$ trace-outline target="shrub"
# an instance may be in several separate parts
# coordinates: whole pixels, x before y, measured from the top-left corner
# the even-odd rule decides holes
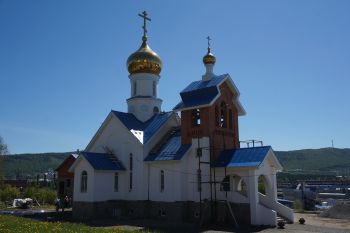
[[[263,194],[266,195],[266,193],[265,184],[263,183],[259,183],[258,186],[258,191]]]
[[[16,198],[18,198],[20,197],[20,193],[18,189],[14,187],[8,185],[4,185],[3,187],[4,188],[0,190],[0,200],[4,202],[7,201],[11,201]]]
[[[42,189],[44,200],[43,198],[44,202],[44,203],[49,204],[54,204],[56,197],[57,197],[56,192],[50,189]]]
[[[31,186],[24,189],[20,196],[18,194],[17,199],[18,197],[25,198],[30,198],[37,201],[42,204],[54,204],[54,202],[56,198],[56,191],[46,188],[40,188]],[[19,193],[18,189],[14,188],[12,189],[16,189],[18,192]]]
[[[293,204],[293,208],[294,210],[299,212],[303,211],[303,207],[302,203],[300,199],[298,199],[294,201]]]

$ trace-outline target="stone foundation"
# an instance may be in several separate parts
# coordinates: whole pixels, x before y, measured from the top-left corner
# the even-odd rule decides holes
[[[200,222],[200,206],[198,202],[193,202],[189,201],[185,202],[166,202],[144,201],[134,201],[112,200],[114,201],[96,202],[73,202],[73,218],[81,220],[110,218],[123,219],[156,219],[175,222]],[[203,222],[209,222],[213,219],[218,222],[233,224],[233,219],[225,202],[217,202],[216,207],[209,202],[204,202],[201,207],[202,208]],[[230,203],[232,210],[239,225],[250,225],[250,215],[249,204]],[[217,208],[217,213],[215,218],[215,210]],[[214,214],[213,218],[210,217],[212,213]],[[210,209],[213,206],[213,211]]]

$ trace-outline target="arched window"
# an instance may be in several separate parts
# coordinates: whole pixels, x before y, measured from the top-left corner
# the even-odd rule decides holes
[[[165,183],[165,179],[164,172],[162,169],[160,172],[160,192],[163,192],[164,191]]]
[[[153,81],[153,96],[155,97],[157,95],[156,86],[156,81]]]
[[[231,190],[230,180],[230,176],[226,176],[222,181],[220,185],[220,191],[225,191],[227,192]]]
[[[114,175],[114,191],[117,192],[118,192],[119,188],[119,175],[117,171]]]
[[[258,178],[258,191],[263,194],[266,195],[267,193],[267,191],[269,187],[268,188],[268,183],[266,177],[264,175],[260,175]]]
[[[159,109],[156,105],[153,109],[153,113],[159,113]]]
[[[220,122],[219,111],[218,106],[215,106],[215,124],[216,126],[220,126]]]
[[[192,112],[192,126],[199,126],[201,123],[200,113],[200,109],[193,109]]]
[[[223,101],[220,106],[221,107],[220,118],[220,126],[224,128],[228,127],[227,126],[227,107],[225,102]]]
[[[247,196],[247,186],[244,180],[242,179],[241,179],[238,184],[237,191],[242,194],[242,195]]]
[[[229,114],[228,121],[229,125],[228,123],[229,126],[229,129],[232,129],[233,127],[233,118],[232,109],[229,109]]]
[[[129,158],[129,191],[131,191],[133,187],[133,155],[134,154],[130,153]]]
[[[81,185],[80,189],[81,187],[81,192],[87,192],[87,183],[88,175],[86,171],[83,171],[81,174],[81,182],[80,187]]]

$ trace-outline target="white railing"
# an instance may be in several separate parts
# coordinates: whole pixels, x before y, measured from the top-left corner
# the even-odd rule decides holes
[[[287,220],[293,223],[294,221],[294,211],[290,208],[281,204],[275,200],[271,201],[268,197],[260,193],[259,194],[259,202],[263,205],[275,211],[281,216]]]
[[[277,215],[276,211],[275,211],[264,206],[260,204],[258,204],[258,224],[261,225],[276,226],[277,220]]]

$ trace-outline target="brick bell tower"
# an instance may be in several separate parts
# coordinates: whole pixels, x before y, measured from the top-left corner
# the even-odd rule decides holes
[[[229,149],[239,148],[239,133],[238,116],[245,115],[245,111],[239,101],[239,92],[232,80],[228,74],[220,75],[214,75],[213,70],[216,60],[215,56],[211,53],[210,40],[208,36],[208,52],[203,58],[203,62],[206,68],[206,73],[202,76],[202,80],[193,82],[180,93],[182,100],[173,110],[181,111],[181,128],[182,144],[191,144],[193,138],[209,137],[211,154],[214,161],[218,158],[222,150]]]

